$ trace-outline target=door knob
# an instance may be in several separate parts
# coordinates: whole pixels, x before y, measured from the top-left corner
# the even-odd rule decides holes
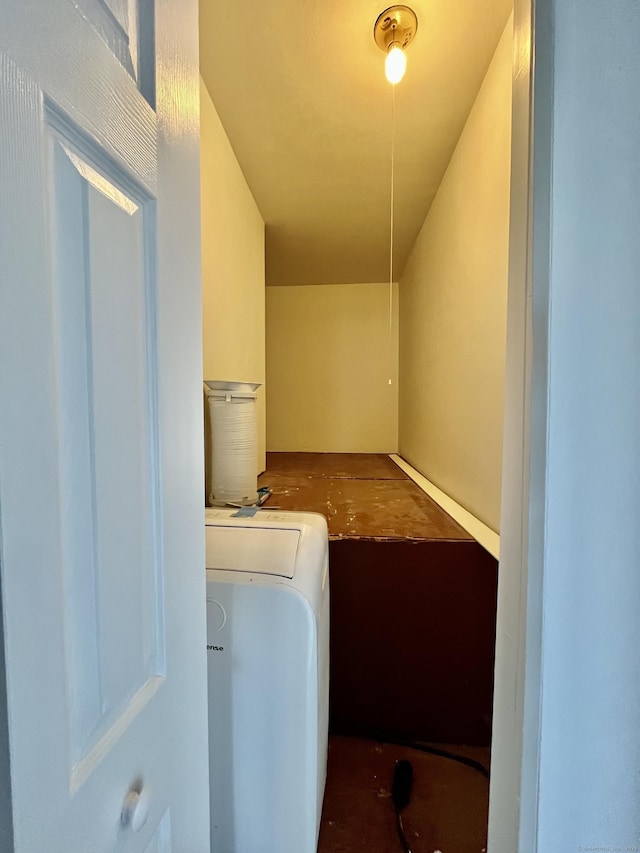
[[[121,814],[121,822],[123,826],[129,827],[135,832],[140,831],[145,824],[148,816],[149,808],[149,799],[146,789],[145,791],[141,785],[130,789],[125,798]]]

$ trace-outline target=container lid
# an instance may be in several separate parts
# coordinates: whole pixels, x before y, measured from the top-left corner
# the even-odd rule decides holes
[[[236,381],[204,380],[204,384],[212,391],[232,392],[249,393],[254,394],[261,385],[261,383],[256,383]]]
[[[206,544],[206,569],[214,569],[272,575],[293,579],[295,572],[295,562],[300,534],[300,530],[296,529],[236,525],[226,526],[216,524],[205,526]]]

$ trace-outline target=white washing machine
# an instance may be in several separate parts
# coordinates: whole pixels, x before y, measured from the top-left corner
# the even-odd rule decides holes
[[[206,511],[207,622],[211,827],[211,853],[316,853],[326,774],[328,733],[329,611],[328,537],[326,520],[321,515],[261,510],[251,517],[244,510],[210,509]]]

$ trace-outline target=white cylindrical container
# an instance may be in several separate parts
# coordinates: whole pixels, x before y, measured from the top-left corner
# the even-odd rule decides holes
[[[256,393],[259,383],[205,381],[210,428],[208,495],[208,503],[215,505],[229,503],[254,504],[257,500],[257,439],[256,416]]]

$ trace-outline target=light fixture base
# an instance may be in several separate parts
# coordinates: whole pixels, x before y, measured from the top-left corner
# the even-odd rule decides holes
[[[387,53],[393,45],[404,49],[410,44],[416,34],[418,23],[416,14],[410,7],[403,5],[394,5],[383,11],[376,20],[374,27],[374,39],[379,48]]]

